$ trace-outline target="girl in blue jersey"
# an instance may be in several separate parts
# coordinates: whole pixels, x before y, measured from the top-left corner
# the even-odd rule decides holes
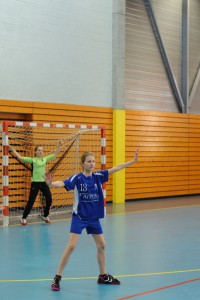
[[[83,229],[86,229],[87,233],[92,235],[96,244],[97,250],[97,258],[100,274],[97,279],[98,284],[108,284],[119,285],[120,281],[107,273],[105,261],[105,241],[101,225],[99,219],[104,217],[104,199],[102,185],[104,182],[108,181],[109,175],[119,171],[137,162],[138,158],[139,150],[136,150],[134,159],[130,161],[117,165],[107,170],[102,170],[94,173],[95,159],[93,153],[89,152],[84,152],[81,158],[81,164],[83,168],[83,172],[72,176],[64,181],[58,181],[52,182],[52,178],[49,172],[45,174],[45,178],[47,185],[58,188],[63,186],[67,191],[74,190],[74,200],[72,218],[70,232],[70,236],[68,244],[62,255],[58,268],[57,273],[51,285],[51,289],[54,291],[60,291],[60,283],[63,271],[70,257],[76,246]]]

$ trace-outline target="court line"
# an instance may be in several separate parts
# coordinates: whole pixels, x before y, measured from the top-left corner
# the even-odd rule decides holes
[[[137,297],[144,295],[145,295],[159,291],[167,289],[181,285],[186,284],[193,282],[198,281],[200,280],[200,278],[196,278],[194,279],[185,281],[173,284],[166,286],[162,286],[164,287],[157,288],[150,290],[135,294],[121,298],[116,299],[118,300],[122,300],[129,299]]]
[[[20,223],[20,222],[12,224],[8,224],[10,225],[7,227],[2,226],[4,225],[0,225],[0,228],[18,227],[28,228],[28,226],[33,225],[43,224],[45,226],[50,226],[50,224],[46,224],[43,220],[43,223],[40,219],[40,221],[34,221],[27,224],[29,225],[25,226],[22,226]],[[53,223],[65,221],[71,220],[71,217],[67,218],[69,217],[60,219],[56,220],[52,220],[51,218],[51,223]]]
[[[172,274],[185,273],[200,272],[200,268],[197,269],[181,270],[168,271],[164,272],[158,272],[133,274],[115,275],[115,276],[120,278],[131,277],[140,277],[162,275],[168,275]],[[4,279],[5,280],[0,280],[0,283],[13,282],[31,282],[48,281],[52,281],[52,278],[43,278],[39,279],[12,279],[8,280]],[[95,279],[98,277],[96,276],[88,276],[86,277],[77,277],[73,278],[73,277],[66,278],[62,278],[62,281],[81,280]]]

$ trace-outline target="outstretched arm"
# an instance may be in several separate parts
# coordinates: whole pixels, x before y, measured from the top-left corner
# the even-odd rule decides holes
[[[59,152],[63,144],[63,141],[60,140],[57,145],[56,149],[55,149],[54,153],[56,156]]]
[[[12,153],[13,151],[14,156],[16,156],[20,161],[22,157],[20,155],[11,145],[9,145],[9,149]]]
[[[58,188],[60,187],[64,187],[64,182],[62,181],[57,181],[53,182],[52,180],[52,176],[50,172],[47,172],[44,174],[44,178],[47,185],[51,187],[51,186],[54,187]]]
[[[137,162],[139,153],[139,149],[137,149],[135,153],[134,159],[130,161],[120,164],[115,166],[110,169],[108,169],[108,173],[111,174],[112,174],[121,170],[131,165],[136,162]]]

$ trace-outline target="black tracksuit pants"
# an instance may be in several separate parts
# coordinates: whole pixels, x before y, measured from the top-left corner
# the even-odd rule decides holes
[[[44,209],[44,217],[46,217],[50,214],[49,213],[52,203],[52,197],[50,189],[46,182],[31,182],[31,185],[29,197],[27,204],[24,210],[22,218],[24,218],[26,219],[30,212],[32,208],[39,191],[41,191],[42,192],[44,197],[45,197],[46,203],[46,205]]]

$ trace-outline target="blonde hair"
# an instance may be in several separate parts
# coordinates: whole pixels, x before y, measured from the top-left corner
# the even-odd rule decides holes
[[[93,152],[87,152],[87,151],[83,153],[81,157],[81,163],[84,163],[86,159],[86,157],[91,156],[93,156],[94,158],[94,156]]]

